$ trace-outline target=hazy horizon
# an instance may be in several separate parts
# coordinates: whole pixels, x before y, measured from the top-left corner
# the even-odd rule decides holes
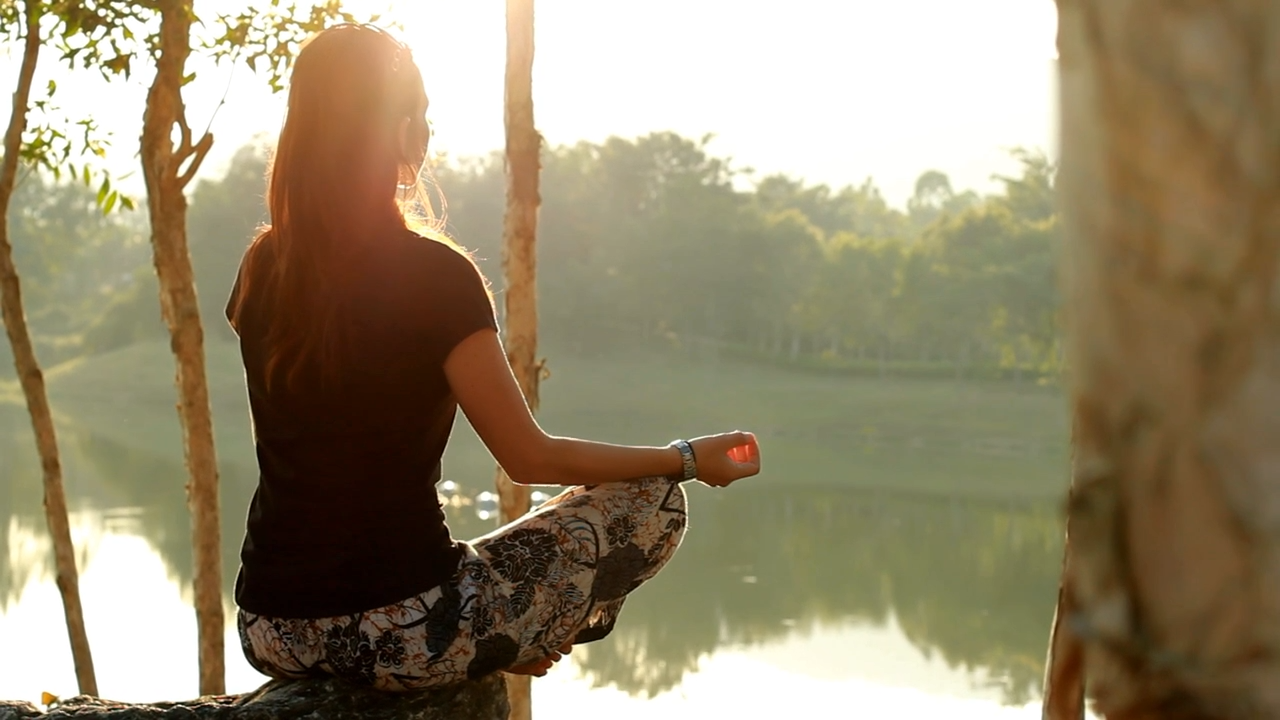
[[[597,4],[578,0],[541,0],[537,5],[534,91],[536,123],[550,145],[669,130],[690,137],[715,134],[711,150],[761,174],[779,173],[838,187],[872,178],[893,205],[902,206],[920,172],[933,168],[948,173],[956,187],[989,190],[991,174],[1014,169],[1006,150],[1021,145],[1056,154],[1055,46],[1056,14],[1051,0],[975,0],[961,8],[941,0],[904,0],[888,5],[856,0],[840,5],[813,0],[738,5],[722,0],[649,0],[638,13],[630,3]],[[396,21],[424,71],[436,135],[432,149],[453,156],[474,156],[502,148],[502,91],[505,35],[502,4],[352,0],[345,4],[360,13],[392,7],[382,24]],[[282,119],[284,95],[273,96],[246,68],[217,67],[193,55],[190,66],[198,75],[185,94],[190,123],[197,132],[211,121],[216,142],[200,176],[218,176],[233,152],[258,135],[272,141]],[[91,116],[115,136],[109,166],[122,175],[136,169],[136,144],[150,67],[110,86],[88,72],[71,73],[46,49],[38,71],[37,89],[54,77],[60,86],[57,100],[71,117]],[[11,84],[16,77],[15,47],[0,62],[0,83]],[[125,182],[138,188],[139,172]],[[196,11],[209,13],[207,0]]]

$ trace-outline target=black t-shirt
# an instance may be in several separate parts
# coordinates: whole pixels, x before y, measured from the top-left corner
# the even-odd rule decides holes
[[[447,581],[461,560],[461,550],[452,539],[435,486],[441,476],[441,460],[458,409],[443,370],[443,363],[457,343],[479,330],[496,327],[493,306],[481,274],[468,257],[449,245],[406,232],[371,243],[357,262],[343,268],[341,296],[343,339],[339,346],[337,379],[322,385],[319,374],[303,372],[294,386],[265,382],[266,338],[271,322],[288,321],[277,312],[267,276],[273,259],[269,236],[249,251],[265,255],[242,267],[228,307],[229,318],[243,283],[246,288],[237,328],[247,384],[260,477],[249,508],[235,595],[238,606],[256,614],[286,618],[330,617],[366,611],[405,599]],[[254,275],[242,282],[250,266]]]

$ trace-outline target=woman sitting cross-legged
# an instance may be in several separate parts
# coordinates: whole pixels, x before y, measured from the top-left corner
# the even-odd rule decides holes
[[[276,679],[334,675],[390,691],[434,687],[502,671],[540,675],[572,645],[602,638],[611,630],[627,595],[664,566],[680,543],[686,528],[686,498],[679,482],[695,478],[718,488],[759,472],[759,452],[752,435],[740,432],[712,435],[663,447],[630,447],[547,435],[532,418],[506,361],[487,284],[470,258],[438,232],[411,232],[403,190],[415,187],[429,139],[423,80],[406,47],[375,27],[343,24],[322,32],[303,46],[292,74],[286,117],[273,158],[267,195],[272,224],[259,234],[244,256],[226,313],[240,340],[261,477],[249,509],[236,592],[243,651],[254,668]],[[513,481],[570,488],[519,520],[471,543],[452,539],[435,486],[458,406]]]

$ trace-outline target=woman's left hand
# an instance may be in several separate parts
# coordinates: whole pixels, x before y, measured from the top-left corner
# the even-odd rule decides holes
[[[736,431],[734,432],[702,437],[689,441],[694,453],[698,480],[707,485],[715,487],[725,487],[740,479],[757,475],[760,470],[760,451],[758,443],[754,435],[747,432]]]

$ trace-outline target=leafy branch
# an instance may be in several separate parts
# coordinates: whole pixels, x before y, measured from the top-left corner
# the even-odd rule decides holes
[[[257,74],[262,69],[273,92],[283,90],[286,75],[303,42],[312,35],[335,23],[377,22],[380,16],[375,14],[363,20],[342,9],[341,0],[324,0],[308,4],[304,11],[296,1],[271,0],[267,7],[256,6],[239,13],[219,15],[215,21],[221,34],[206,43],[205,47],[216,61],[242,62]]]

